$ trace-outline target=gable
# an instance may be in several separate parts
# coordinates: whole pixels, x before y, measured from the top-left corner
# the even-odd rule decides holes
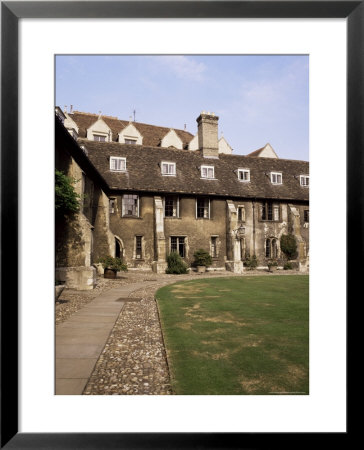
[[[91,140],[95,140],[95,137],[98,136],[102,137],[102,139],[108,142],[110,142],[112,138],[112,134],[111,130],[104,120],[100,117],[97,121],[92,124],[87,130],[87,139]]]
[[[138,145],[142,145],[143,141],[143,137],[137,129],[132,123],[129,123],[123,130],[119,132],[119,141],[120,143],[124,143],[128,140],[136,141],[135,143]]]
[[[173,129],[170,129],[168,133],[162,138],[161,143],[161,147],[167,147],[165,148],[172,147],[178,149],[183,149],[183,144],[182,140],[181,140]]]

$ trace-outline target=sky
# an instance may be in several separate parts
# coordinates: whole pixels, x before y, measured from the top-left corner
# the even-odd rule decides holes
[[[124,55],[57,55],[55,81],[56,81],[55,104],[63,109],[67,105],[68,110],[73,104],[73,110],[115,116],[123,120],[134,120],[141,122],[170,128],[185,129],[195,135],[197,131],[196,119],[202,111],[213,112],[219,117],[219,138],[223,135],[233,149],[233,154],[245,155],[269,143],[280,158],[309,161],[309,60],[307,55]]]

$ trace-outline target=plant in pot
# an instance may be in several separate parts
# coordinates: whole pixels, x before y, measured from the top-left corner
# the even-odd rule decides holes
[[[273,259],[269,259],[271,260],[268,260],[268,266],[269,272],[274,272],[272,271],[277,270],[278,265],[277,260]]]
[[[115,279],[118,271],[127,271],[127,264],[123,263],[122,259],[117,257],[106,256],[99,259],[98,262],[101,263],[104,269],[104,278]]]
[[[211,266],[212,264],[212,259],[211,255],[205,250],[203,249],[199,249],[194,253],[193,257],[194,256],[193,266],[197,268],[197,272],[205,272],[207,267]]]

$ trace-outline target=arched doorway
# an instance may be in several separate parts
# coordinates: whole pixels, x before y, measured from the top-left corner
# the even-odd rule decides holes
[[[123,258],[123,247],[122,242],[119,238],[115,237],[115,257],[119,258]]]

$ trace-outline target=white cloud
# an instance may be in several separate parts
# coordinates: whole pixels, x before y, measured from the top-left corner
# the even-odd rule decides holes
[[[155,56],[150,58],[154,64],[154,68],[158,70],[167,70],[171,72],[179,78],[184,79],[198,81],[202,81],[204,78],[204,73],[206,70],[206,65],[201,62],[198,62],[186,56],[182,55],[168,55],[164,56]]]

